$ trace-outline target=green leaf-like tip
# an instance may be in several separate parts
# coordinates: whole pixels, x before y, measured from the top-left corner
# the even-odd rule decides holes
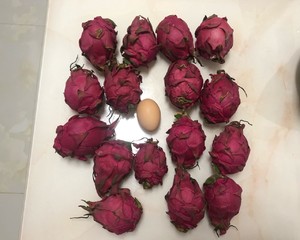
[[[220,178],[220,175],[218,174],[214,174],[208,178],[207,179],[204,183],[204,185],[210,185],[215,183],[218,178]]]
[[[151,184],[149,182],[145,181],[143,183],[143,187],[144,189],[148,189],[152,188]]]
[[[126,141],[122,140],[120,140],[124,145],[124,146],[130,150],[131,151],[132,151],[132,147],[131,142]]]
[[[143,210],[142,204],[141,204],[137,198],[134,198],[135,203],[139,209]]]
[[[175,119],[176,120],[177,120],[184,116],[188,116],[188,114],[184,111],[180,111],[182,112],[178,112],[174,115]]]
[[[221,174],[220,170],[217,166],[217,164],[216,166],[213,162],[211,165],[212,165],[213,173],[217,175],[220,175]]]

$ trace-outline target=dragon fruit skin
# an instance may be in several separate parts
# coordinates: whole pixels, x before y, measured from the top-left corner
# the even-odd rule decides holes
[[[56,130],[57,135],[56,135],[53,146],[57,153],[64,157],[70,156],[85,161],[89,158],[86,158],[94,155],[96,149],[101,145],[103,141],[107,140],[113,137],[115,133],[115,128],[117,121],[113,122],[112,124],[108,125],[104,122],[99,120],[92,116],[83,116],[75,115],[68,120],[68,122],[63,125],[58,126]]]
[[[196,120],[192,120],[187,116],[182,116],[172,124],[172,126],[167,132],[168,135],[166,139],[171,155],[172,161],[179,167],[181,166],[185,168],[191,168],[195,166],[196,162],[200,157],[205,149],[205,142],[206,136],[202,128],[202,125]]]
[[[217,123],[228,122],[235,112],[240,104],[239,87],[228,74],[223,71],[218,71],[217,74],[211,74],[211,82],[208,80],[206,80],[200,94],[200,110],[206,120],[211,123]]]
[[[169,15],[162,20],[158,25],[156,29],[157,37],[158,44],[160,45],[160,50],[166,58],[172,62],[179,59],[188,59],[193,58],[194,54],[194,48],[193,37],[187,24],[185,21],[175,15]]]
[[[247,140],[243,133],[243,128],[244,130],[245,125],[235,121],[225,126],[225,129],[221,132],[219,136],[215,136],[213,142],[211,151],[209,153],[212,158],[212,161],[218,168],[223,175],[236,173],[243,170],[245,166],[250,153],[250,148]]]
[[[195,179],[191,178],[190,174],[185,170],[181,168],[177,168],[172,187],[165,197],[168,206],[168,210],[167,214],[169,215],[171,221],[179,231],[186,232],[191,229],[197,227],[198,223],[204,218],[205,212],[205,201],[203,193]]]
[[[199,55],[206,59],[214,61],[221,63],[225,62],[224,58],[233,46],[233,30],[228,23],[226,17],[221,18],[216,15],[213,15],[209,17],[205,17],[203,21],[196,30],[195,33],[196,40],[195,45]]]
[[[132,167],[133,155],[131,149],[131,145],[125,141],[119,140],[111,140],[105,142],[95,151],[93,171],[93,177],[95,185],[97,192],[100,197],[104,197],[111,190],[113,191],[118,188],[123,179],[131,172]]]
[[[103,226],[107,230],[118,235],[128,232],[134,231],[137,225],[140,220],[143,213],[143,209],[141,203],[135,198],[131,194],[129,189],[124,188],[118,190],[118,192],[112,194],[105,197],[101,200],[96,202],[86,201],[88,206],[79,206],[88,212],[84,217],[93,216],[94,220]]]
[[[186,60],[177,60],[172,63],[169,67],[167,72],[164,78],[165,86],[165,92],[168,97],[173,105],[181,109],[187,109],[193,106],[198,102],[203,84],[203,79],[199,69],[198,70],[197,66],[191,63]]]
[[[83,30],[82,34],[79,41],[79,45],[83,55],[91,62],[93,66],[100,70],[104,70],[105,66],[111,64],[111,62],[115,62],[115,52],[117,44],[117,33],[115,30],[116,25],[111,19],[98,16],[93,19],[86,22],[82,24]]]
[[[121,52],[123,57],[129,61],[134,67],[147,66],[151,62],[156,59],[157,54],[159,50],[159,45],[157,44],[157,40],[151,24],[149,20],[141,16],[136,16],[130,26],[128,27],[127,32],[123,39],[123,44],[121,48]]]
[[[70,76],[66,82],[65,89],[64,93],[65,101],[71,108],[79,113],[83,114],[84,113],[92,115],[96,113],[98,109],[103,102],[104,91],[99,82],[97,77],[90,70],[84,69],[77,64],[75,69],[71,69],[71,73]]]
[[[166,156],[164,150],[158,146],[158,142],[155,142],[151,140],[144,143],[138,144],[134,144],[134,147],[138,149],[138,150],[134,157],[134,167],[135,177],[139,182],[139,183],[143,184],[144,189],[152,188],[155,185],[162,184],[163,178],[168,171],[168,168],[166,162]]]
[[[233,217],[238,214],[240,209],[241,203],[241,199],[242,189],[235,181],[230,178],[226,176],[217,175],[211,177],[207,179],[203,186],[204,194],[207,206],[207,214],[210,222],[215,228],[216,233],[221,235],[225,234],[231,225],[230,222]]]
[[[112,107],[113,109],[125,114],[129,113],[130,110],[135,109],[137,105],[140,101],[140,97],[142,93],[140,86],[142,81],[142,77],[130,64],[125,66],[116,66],[111,70],[106,71],[105,76],[104,85],[104,89],[106,97],[106,103]]]

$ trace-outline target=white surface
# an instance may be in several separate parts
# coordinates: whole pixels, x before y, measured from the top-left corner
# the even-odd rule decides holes
[[[87,163],[60,157],[52,148],[56,126],[65,123],[73,113],[64,102],[63,91],[65,82],[69,74],[69,65],[80,53],[78,42],[82,29],[80,24],[98,15],[110,18],[117,24],[119,46],[128,26],[136,15],[142,15],[149,18],[154,28],[167,15],[176,14],[187,22],[193,34],[205,15],[217,14],[222,17],[226,16],[234,31],[234,45],[224,65],[213,64],[203,61],[205,67],[200,69],[204,79],[209,78],[209,73],[215,73],[220,67],[235,78],[238,84],[247,91],[248,97],[241,92],[241,105],[232,120],[245,119],[254,125],[246,127],[245,132],[251,147],[250,157],[244,171],[231,177],[243,188],[241,211],[231,222],[239,229],[230,228],[222,239],[300,239],[300,234],[298,228],[300,224],[298,215],[300,211],[299,178],[300,162],[297,158],[300,154],[300,109],[297,89],[300,72],[299,68],[300,48],[300,1],[274,1],[226,1],[226,4],[219,1],[157,1],[100,1],[92,0],[88,2],[51,0],[49,6],[49,11],[42,71],[41,77],[25,207],[22,236],[21,240],[118,239],[200,239],[218,239],[208,222],[207,217],[195,229],[183,234],[176,231],[165,212],[166,208],[164,196],[172,185],[174,170],[165,142],[166,132],[171,126],[176,109],[171,106],[164,95],[163,78],[167,70],[168,62],[160,56],[149,70],[142,70],[143,82],[141,86],[144,92],[142,98],[152,97],[161,105],[162,121],[159,130],[151,136],[158,140],[167,153],[169,170],[164,180],[164,185],[148,191],[143,190],[132,174],[122,185],[131,189],[133,195],[140,200],[144,208],[144,214],[135,232],[118,236],[108,232],[91,219],[69,219],[71,217],[84,215],[84,211],[76,206],[81,204],[81,199],[90,200],[98,200],[92,180],[92,162]],[[205,125],[204,129],[207,135],[206,150],[199,163],[200,169],[196,168],[190,171],[193,178],[197,179],[201,186],[210,173],[208,151],[211,145],[213,137],[222,130],[222,126],[215,127]],[[135,118],[122,118],[116,129],[117,138],[132,141],[148,135],[141,130]],[[203,122],[198,109],[194,108],[190,113],[192,118]],[[91,67],[81,55],[79,64],[85,63],[85,67]],[[102,84],[104,78],[98,74]]]

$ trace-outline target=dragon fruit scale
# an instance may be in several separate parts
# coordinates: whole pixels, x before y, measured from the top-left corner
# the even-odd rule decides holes
[[[104,89],[106,98],[106,103],[112,107],[113,109],[126,114],[130,112],[130,110],[135,109],[137,105],[140,101],[140,97],[142,93],[140,86],[142,80],[142,76],[130,65],[124,65],[120,64],[115,66],[110,70],[105,71]]]
[[[160,45],[160,50],[164,56],[172,62],[179,59],[189,59],[193,58],[194,54],[194,48],[193,37],[187,24],[185,21],[175,15],[169,15],[162,20],[158,25],[156,29],[157,37],[158,44]]]
[[[200,94],[200,110],[202,114],[207,121],[211,123],[215,123],[228,122],[235,112],[240,104],[239,87],[229,75],[222,70],[220,70],[215,74],[211,74],[211,81],[206,80]]]
[[[207,207],[207,214],[211,224],[214,226],[214,229],[219,236],[225,234],[231,225],[230,222],[233,217],[238,214],[240,209],[241,203],[241,199],[242,189],[235,181],[230,178],[226,176],[218,175],[213,175],[207,179],[203,186],[204,196],[206,201]]]
[[[168,210],[167,214],[169,215],[171,221],[177,229],[182,232],[186,232],[191,229],[197,227],[198,223],[204,218],[205,212],[205,201],[203,193],[195,179],[191,178],[190,174],[185,170],[181,168],[176,168],[176,172],[174,178],[173,184],[170,190],[165,197],[167,202]]]
[[[75,115],[68,120],[68,122],[63,125],[58,126],[56,130],[57,135],[54,140],[54,144],[53,146],[57,153],[64,157],[71,156],[69,157],[74,157],[80,160],[86,161],[89,157],[94,155],[96,149],[105,141],[111,138],[115,135],[115,128],[117,121],[116,121],[109,125],[104,122],[99,120],[92,116],[83,116]]]
[[[193,120],[187,116],[182,116],[174,122],[171,127],[167,132],[168,135],[166,139],[168,147],[169,148],[172,160],[178,167],[190,168],[194,167],[197,161],[205,150],[205,142],[206,136],[202,128],[202,126],[197,120]]]
[[[223,175],[236,173],[243,170],[245,166],[250,153],[250,148],[247,140],[243,133],[243,128],[244,130],[245,125],[240,123],[236,121],[234,121],[226,125],[224,130],[220,134],[214,138],[211,151],[209,153],[212,159],[213,165],[214,163],[217,167]]]
[[[110,65],[116,61],[115,51],[117,44],[117,33],[115,30],[116,25],[111,19],[98,16],[93,19],[86,22],[82,24],[83,30],[82,34],[79,40],[79,45],[83,55],[91,62],[93,66],[100,70],[104,70],[105,66]]]
[[[169,67],[167,72],[164,78],[165,86],[165,91],[166,95],[170,100],[173,105],[181,109],[187,109],[193,106],[198,102],[203,84],[203,79],[199,69],[198,70],[197,66],[191,63],[186,60],[177,60],[172,63]]]
[[[151,62],[156,59],[156,56],[159,50],[159,45],[157,44],[157,40],[150,21],[142,16],[136,16],[130,26],[128,27],[127,32],[123,39],[123,44],[121,48],[121,52],[123,57],[131,63],[134,67],[147,66]]]
[[[143,209],[141,204],[137,199],[132,196],[129,189],[123,188],[114,193],[103,198],[102,200],[94,202],[90,201],[85,201],[87,206],[80,205],[80,207],[89,212],[82,217],[85,218],[91,216],[93,217],[94,221],[102,225],[104,229],[109,231],[118,235],[128,232],[134,231],[137,225],[140,220],[143,213]]]
[[[139,182],[139,183],[143,184],[144,189],[152,188],[155,185],[162,184],[162,180],[165,175],[168,171],[168,168],[166,162],[166,156],[164,150],[158,146],[158,142],[151,139],[150,138],[147,142],[139,144],[134,144],[134,147],[138,149],[138,150],[134,157],[134,163],[133,168],[135,173],[135,177]]]
[[[94,115],[98,110],[98,109],[103,102],[104,91],[99,82],[97,77],[93,73],[93,71],[85,69],[78,65],[70,69],[70,76],[66,82],[64,93],[65,101],[71,108],[79,113],[84,113]]]
[[[216,15],[212,15],[212,16],[204,18],[202,23],[198,27],[195,32],[196,41],[195,43],[196,49],[199,55],[204,58],[210,60],[221,63],[225,62],[224,58],[233,46],[233,30],[228,23],[226,17],[221,18]]]
[[[122,181],[131,171],[132,167],[133,155],[131,149],[131,144],[127,142],[120,140],[112,140],[104,142],[95,152],[93,171],[93,178],[95,186],[97,192],[100,197],[103,197],[112,190],[112,192],[119,188],[119,186]]]

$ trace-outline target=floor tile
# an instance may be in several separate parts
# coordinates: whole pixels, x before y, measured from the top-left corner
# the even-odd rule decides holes
[[[45,25],[46,13],[48,1],[46,0],[37,0],[39,1],[33,0],[1,0],[0,5],[0,23],[17,24],[41,25]]]
[[[20,239],[19,234],[20,236],[20,232],[22,221],[22,214],[23,210],[24,202],[24,194],[4,194],[0,193],[0,227],[1,239],[6,240],[16,240]]]
[[[38,26],[10,25],[0,25],[0,70],[1,74],[0,87],[0,94],[1,98],[0,105],[0,111],[2,114],[0,120],[0,150],[2,157],[0,163],[0,192],[13,192],[24,193],[25,189],[26,175],[30,152],[37,94],[39,76],[44,35],[44,27]]]

